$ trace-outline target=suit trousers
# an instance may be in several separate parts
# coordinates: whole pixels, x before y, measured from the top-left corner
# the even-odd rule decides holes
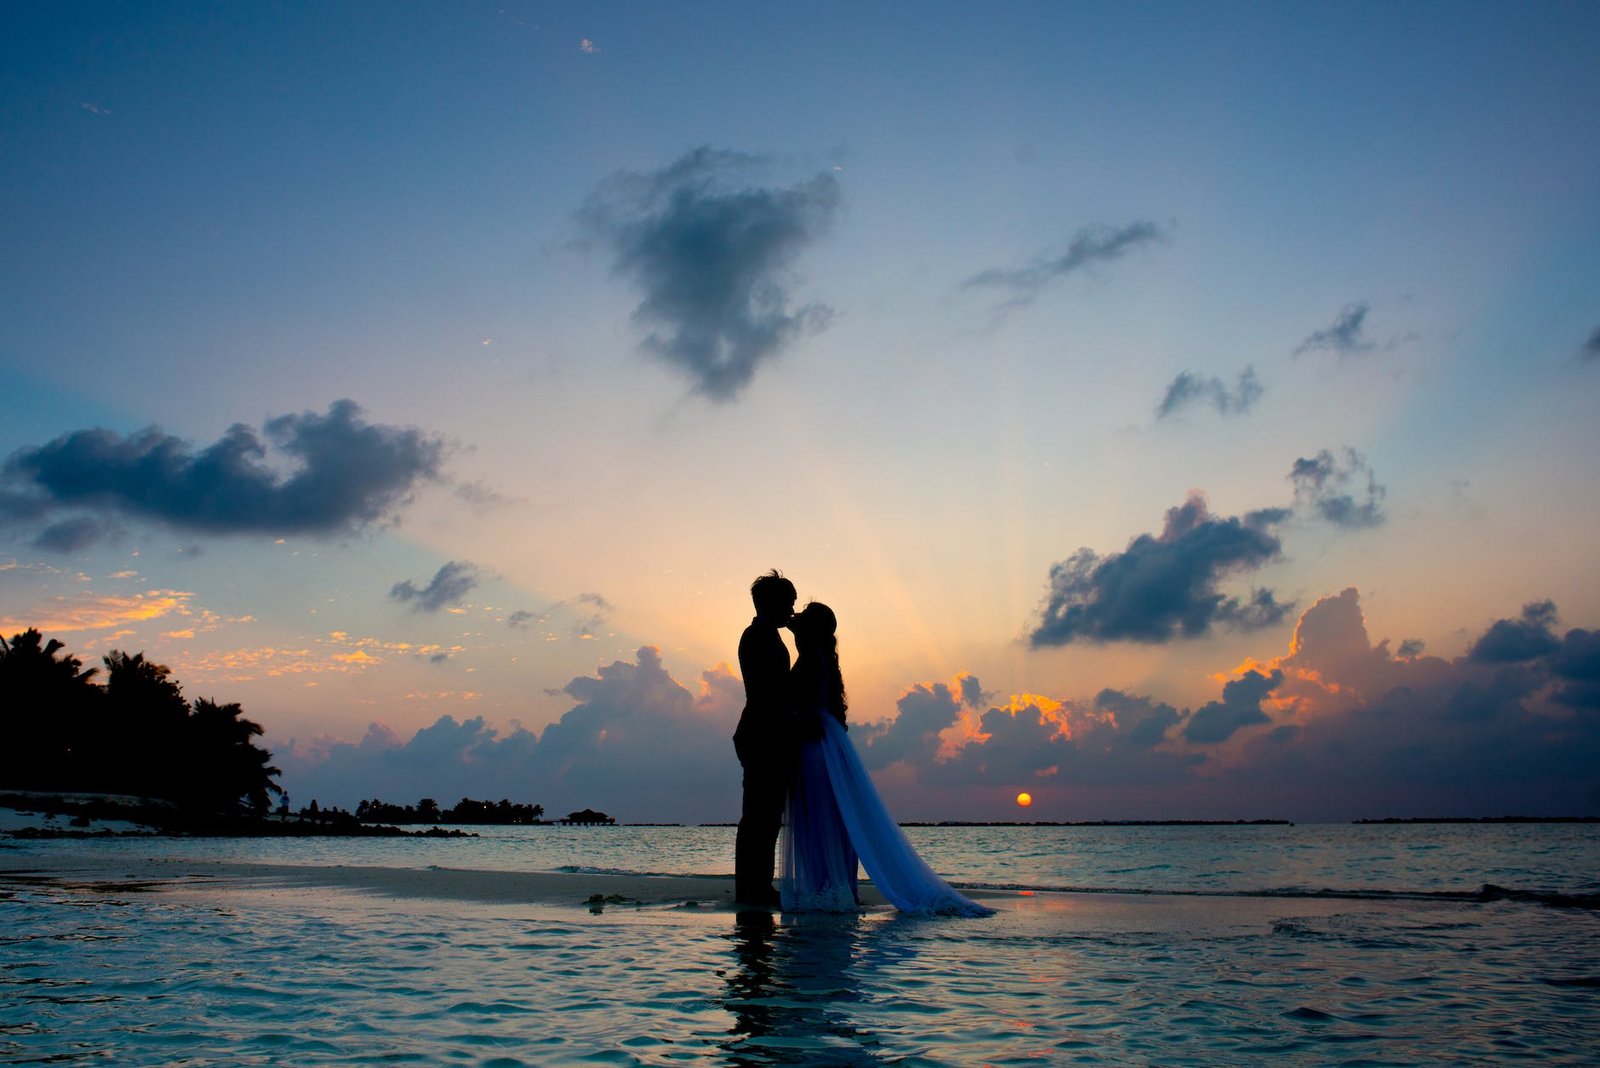
[[[773,745],[760,746],[736,739],[735,749],[743,769],[743,799],[735,846],[735,895],[741,900],[756,902],[773,894],[774,857],[777,839],[781,829],[792,762],[783,750]]]

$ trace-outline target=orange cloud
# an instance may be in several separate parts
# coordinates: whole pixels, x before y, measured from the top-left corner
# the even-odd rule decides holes
[[[132,595],[92,595],[68,598],[59,596],[25,611],[22,616],[0,618],[0,632],[12,633],[33,627],[47,634],[109,630],[174,614],[188,615],[187,604],[194,595],[190,592],[171,590],[152,590]]]

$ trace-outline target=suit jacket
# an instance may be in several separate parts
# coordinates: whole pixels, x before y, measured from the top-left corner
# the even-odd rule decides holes
[[[742,633],[738,652],[740,668],[746,692],[746,703],[734,735],[735,742],[741,749],[766,751],[772,755],[787,745],[791,712],[790,681],[790,656],[775,626],[757,617]]]

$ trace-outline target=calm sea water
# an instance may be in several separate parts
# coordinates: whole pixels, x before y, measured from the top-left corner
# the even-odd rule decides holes
[[[1473,1063],[1526,1060],[1587,1065],[1600,1057],[1600,912],[1577,906],[1600,889],[1600,829],[1587,825],[911,829],[932,864],[962,884],[1026,888],[988,920],[927,920],[876,912],[854,917],[742,917],[687,908],[587,909],[381,900],[356,893],[182,884],[150,892],[129,884],[0,883],[0,1062],[134,1064],[462,1064],[991,1065],[1076,1063]],[[467,840],[255,841],[149,839],[3,843],[0,860],[14,869],[84,854],[481,869],[722,873],[731,870],[732,832],[728,828],[511,829]],[[1517,891],[1490,901],[1469,898],[1486,883]]]

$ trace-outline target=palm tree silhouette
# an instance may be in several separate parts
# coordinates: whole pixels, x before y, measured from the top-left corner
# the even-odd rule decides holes
[[[80,738],[95,710],[101,690],[90,681],[99,671],[95,668],[84,669],[81,661],[72,655],[57,656],[66,647],[54,638],[46,643],[39,630],[30,628],[6,641],[0,636],[0,738],[6,742],[0,749],[0,781],[21,787],[58,788],[70,785],[85,757]]]
[[[233,817],[243,808],[264,815],[274,794],[283,795],[269,752],[255,744],[263,726],[243,716],[241,705],[200,698],[190,705],[169,668],[139,654],[113,650],[104,657],[105,686],[93,683],[99,671],[64,653],[64,645],[31,628],[0,643],[0,787],[123,793],[172,801],[193,818]]]

